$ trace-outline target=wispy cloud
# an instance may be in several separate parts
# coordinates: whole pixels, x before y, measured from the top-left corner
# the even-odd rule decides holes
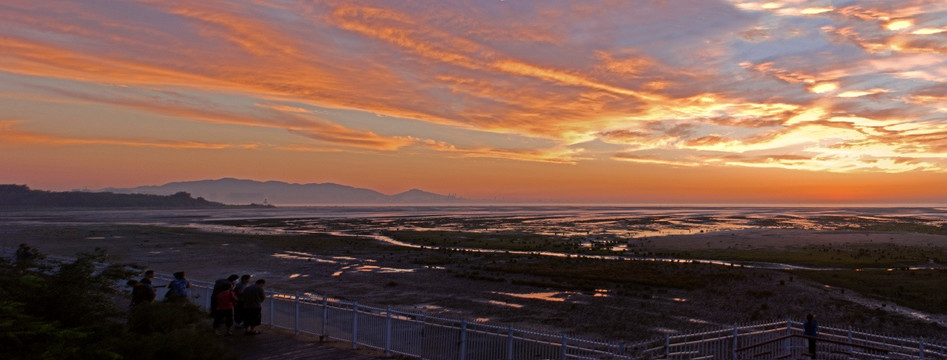
[[[489,158],[509,160],[541,162],[560,164],[574,164],[578,161],[588,159],[581,156],[583,149],[563,148],[541,149],[508,149],[483,147],[479,148],[467,148],[459,147],[442,142],[430,140],[426,140],[421,143],[426,147],[430,149],[460,157],[483,158]]]
[[[97,145],[142,147],[200,150],[241,149],[254,149],[259,148],[261,144],[251,143],[236,144],[232,143],[219,143],[196,141],[143,138],[111,138],[105,137],[87,138],[63,136],[19,130],[16,125],[23,121],[0,121],[0,146],[10,146],[20,144],[37,144],[45,146],[74,146]]]
[[[115,94],[96,94],[75,92],[58,89],[47,89],[48,92],[96,103],[126,107],[153,113],[159,113],[187,120],[205,122],[217,124],[284,129],[292,133],[331,144],[382,150],[396,150],[401,147],[411,144],[412,140],[403,138],[380,136],[370,131],[357,131],[310,115],[299,108],[269,105],[260,107],[257,111],[232,111],[215,106],[203,107],[192,99],[187,99],[180,95],[169,98],[159,96],[143,97],[131,97]]]

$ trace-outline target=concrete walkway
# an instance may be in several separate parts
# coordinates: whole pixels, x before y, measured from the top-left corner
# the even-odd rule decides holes
[[[262,326],[260,335],[246,336],[241,329],[236,329],[233,336],[223,336],[219,338],[239,356],[245,360],[296,359],[354,360],[397,359],[410,359],[405,357],[396,356],[386,358],[381,351],[366,349],[353,350],[350,343],[335,341],[320,343],[316,337],[302,335],[294,336],[292,332],[270,328]]]

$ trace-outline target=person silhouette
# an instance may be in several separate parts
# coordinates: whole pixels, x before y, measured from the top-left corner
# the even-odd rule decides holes
[[[816,359],[816,337],[818,337],[818,324],[813,314],[809,313],[806,317],[806,321],[803,325],[804,330],[804,334],[808,340],[808,351],[811,358]]]
[[[167,286],[169,290],[165,295],[165,301],[172,302],[179,302],[183,303],[188,301],[190,283],[186,278],[185,272],[176,272],[173,274],[174,278]]]

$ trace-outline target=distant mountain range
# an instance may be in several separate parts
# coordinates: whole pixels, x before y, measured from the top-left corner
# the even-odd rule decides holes
[[[331,183],[317,183],[301,184],[272,181],[263,182],[230,178],[181,182],[173,182],[158,186],[144,186],[132,188],[106,188],[97,191],[127,194],[141,194],[166,195],[184,192],[212,201],[230,204],[262,203],[276,205],[357,204],[434,204],[459,203],[465,201],[452,195],[442,195],[415,189],[392,195],[388,195],[369,189],[359,188]]]
[[[34,190],[25,185],[4,184],[0,186],[0,209],[36,209],[59,208],[147,208],[151,209],[210,208],[218,208],[235,207],[220,203],[208,201],[200,197],[194,198],[186,192],[179,192],[168,195],[134,194],[120,194],[105,192],[83,192],[79,191],[57,192]],[[243,205],[242,207],[260,207],[263,205]]]

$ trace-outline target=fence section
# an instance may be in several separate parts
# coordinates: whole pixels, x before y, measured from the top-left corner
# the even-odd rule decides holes
[[[803,335],[802,322],[789,320],[754,324],[716,330],[670,335],[661,338],[631,343],[599,341],[469,321],[429,316],[425,314],[382,308],[307,294],[294,294],[271,291],[264,307],[264,323],[275,327],[351,343],[353,348],[364,347],[382,350],[389,355],[397,354],[439,360],[552,359],[623,359],[648,360],[653,359],[686,360],[732,359],[737,360],[795,359],[808,358],[808,337]],[[913,339],[891,337],[844,329],[822,326],[819,330],[817,349],[820,358],[839,359],[870,359],[947,360],[947,346]],[[193,289],[191,296],[196,303],[207,306],[211,283],[192,281]]]

